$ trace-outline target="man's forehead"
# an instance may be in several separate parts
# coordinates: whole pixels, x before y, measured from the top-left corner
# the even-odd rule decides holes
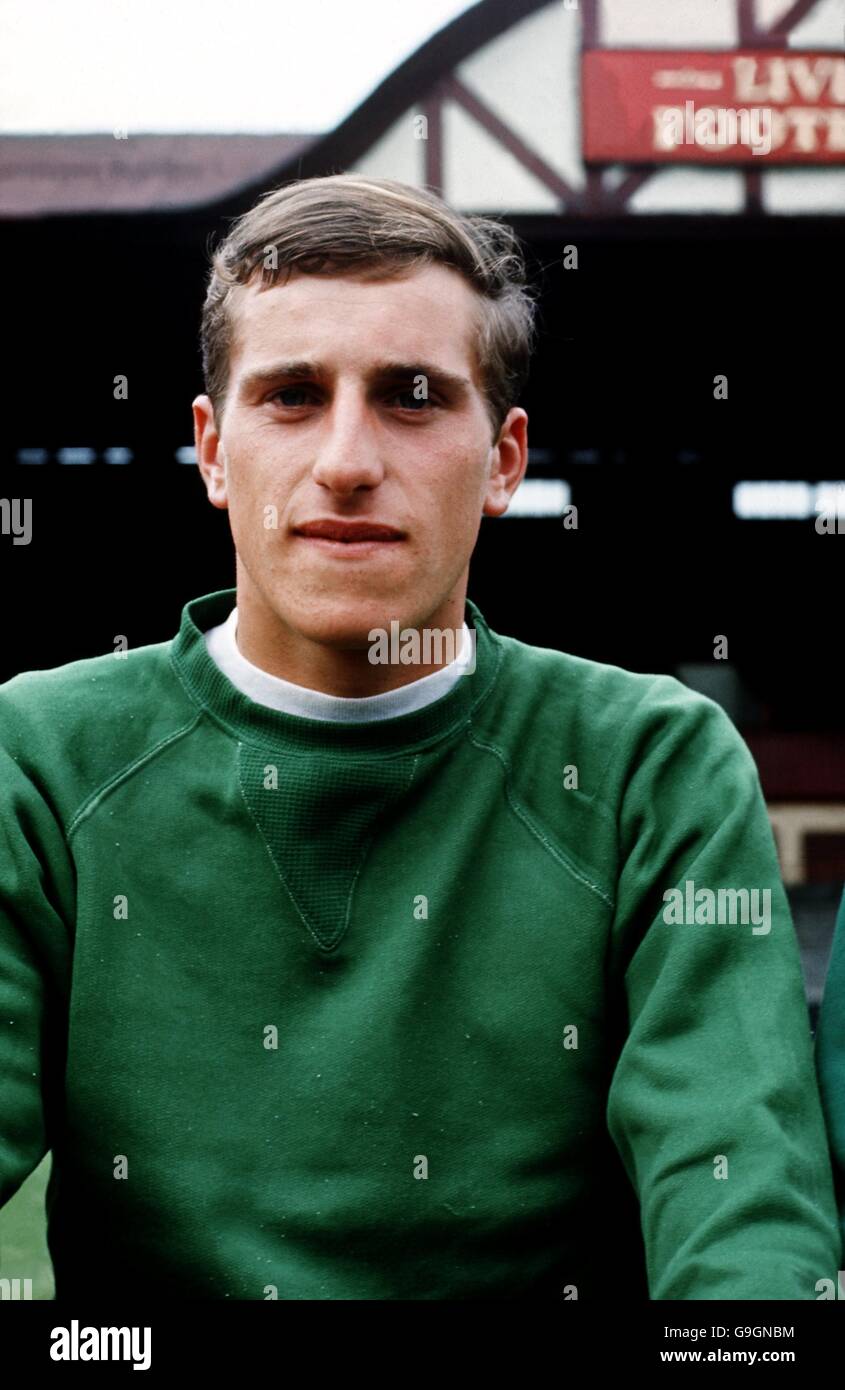
[[[244,368],[268,349],[295,357],[313,357],[317,345],[329,332],[333,343],[346,327],[353,335],[365,325],[349,315],[350,295],[368,318],[379,321],[379,342],[366,342],[376,353],[407,360],[417,357],[436,358],[444,368],[469,373],[478,386],[477,345],[479,296],[458,272],[440,264],[421,267],[389,278],[365,271],[340,275],[293,273],[286,282],[267,287],[259,279],[235,288],[230,305],[233,329],[230,367]]]

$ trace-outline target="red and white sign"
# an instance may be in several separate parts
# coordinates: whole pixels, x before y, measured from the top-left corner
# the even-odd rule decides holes
[[[817,164],[845,163],[845,56],[832,52],[809,52],[797,50],[658,51],[602,49],[584,52],[582,66],[582,100],[584,156],[588,162],[689,163],[790,163]]]

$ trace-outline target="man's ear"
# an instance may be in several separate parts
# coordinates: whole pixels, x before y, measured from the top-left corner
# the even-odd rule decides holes
[[[507,509],[511,498],[522,480],[527,467],[528,455],[527,433],[528,417],[524,409],[514,406],[509,412],[502,426],[498,440],[491,450],[491,468],[481,514],[488,516],[502,516]]]
[[[198,395],[192,403],[195,448],[198,466],[206,487],[208,498],[212,505],[221,509],[228,509],[228,504],[225,453],[221,444],[214,416],[214,407],[208,395]]]

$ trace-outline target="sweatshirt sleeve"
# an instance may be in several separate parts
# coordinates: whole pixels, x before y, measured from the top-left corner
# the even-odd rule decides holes
[[[797,942],[755,764],[740,734],[719,706],[663,676],[654,687],[635,745],[618,815],[621,861],[614,921],[616,975],[627,1006],[627,1032],[615,1060],[607,1113],[609,1131],[638,1195],[651,1299],[815,1299],[818,1279],[835,1277],[841,1251],[831,1172]],[[749,890],[747,900],[723,895],[720,908],[719,889]]]
[[[845,893],[838,913],[816,1034],[815,1051],[818,1078],[834,1169],[834,1177],[838,1200],[841,1232],[845,1242]]]
[[[0,1208],[6,1203],[52,1145],[52,1122],[58,1111],[49,1101],[54,1093],[58,1104],[66,1045],[66,1002],[70,955],[69,913],[75,893],[72,863],[62,828],[46,792],[26,773],[4,739],[0,738]]]

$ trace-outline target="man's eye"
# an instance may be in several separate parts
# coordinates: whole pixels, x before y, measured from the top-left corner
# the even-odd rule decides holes
[[[296,408],[306,404],[313,395],[306,387],[296,386],[292,386],[277,389],[268,399],[288,408]],[[388,399],[400,403],[400,408],[417,412],[433,405],[433,402],[416,394],[414,388],[407,389],[396,393]]]
[[[306,388],[295,386],[281,388],[273,393],[270,399],[274,401],[278,400],[281,396],[303,396],[307,397],[309,393]],[[279,403],[294,408],[299,405],[305,404],[302,400],[294,401],[286,400]]]
[[[426,398],[415,394],[415,388],[409,388],[405,390],[397,393],[390,399],[397,400],[404,398],[406,403],[400,408],[415,410],[419,407],[424,407],[432,403]]]

